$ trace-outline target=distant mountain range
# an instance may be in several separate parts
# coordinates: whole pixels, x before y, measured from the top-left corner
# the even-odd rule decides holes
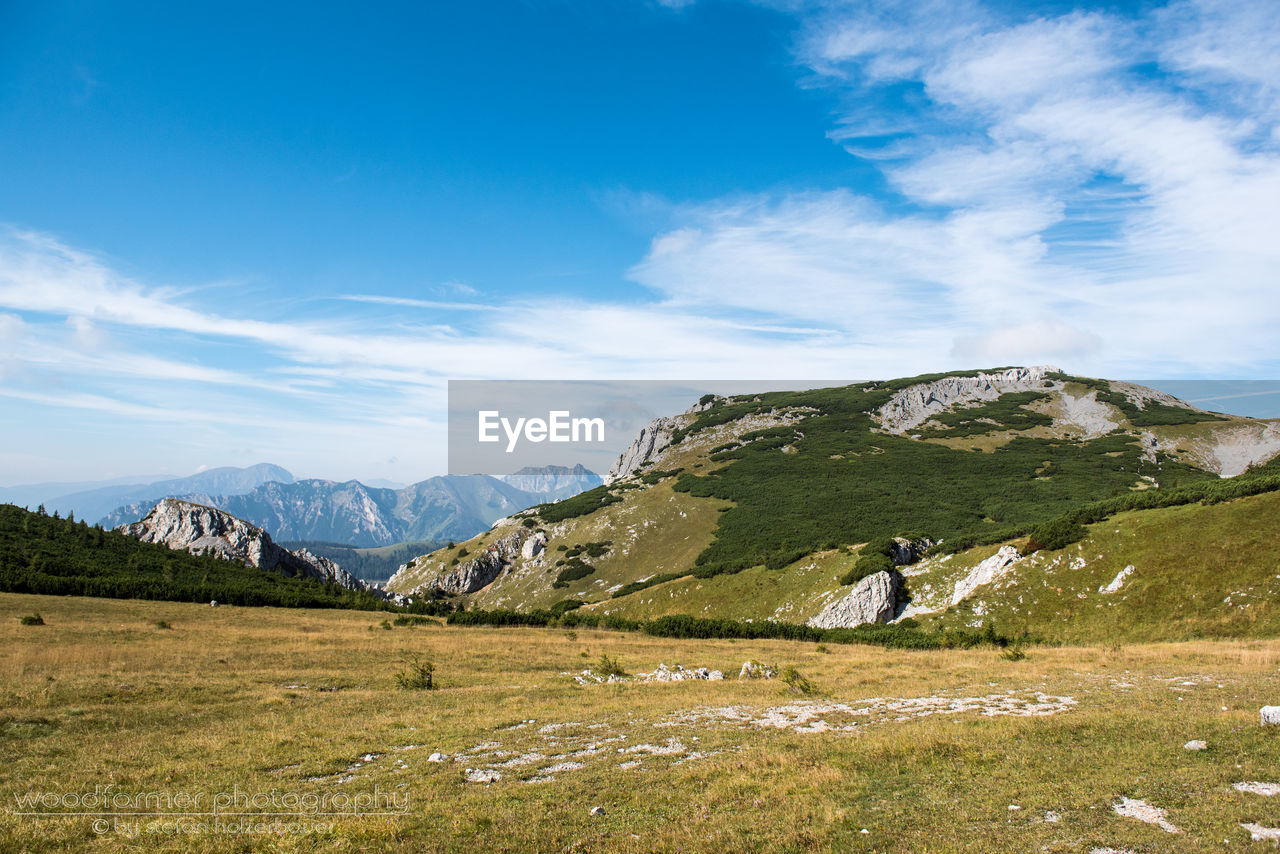
[[[196,493],[220,495],[244,494],[267,482],[291,483],[295,478],[289,471],[277,465],[261,463],[244,468],[228,467],[211,468],[184,478],[122,478],[108,481],[77,483],[49,483],[0,488],[0,502],[35,508],[42,503],[49,513],[57,512],[64,516],[72,512],[79,518],[92,522],[102,519],[123,505],[146,504],[146,509],[136,516],[122,521],[137,521],[161,498]]]
[[[163,494],[146,493],[150,487],[131,487],[143,495],[94,517],[76,508],[83,519],[99,518],[109,528],[136,521],[146,515],[160,498],[173,497],[223,510],[270,532],[277,540],[340,543],[363,548],[380,547],[408,541],[438,541],[466,539],[486,529],[497,519],[538,504],[562,499],[601,484],[601,478],[581,466],[527,469],[503,479],[482,475],[433,477],[400,489],[373,488],[358,481],[336,482],[318,479],[296,480],[281,468],[284,477],[258,483],[246,490],[168,489],[178,481],[165,482]]]

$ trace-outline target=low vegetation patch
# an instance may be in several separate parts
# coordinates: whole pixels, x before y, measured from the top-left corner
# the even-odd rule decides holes
[[[422,659],[417,656],[410,656],[406,661],[406,669],[396,674],[396,681],[399,688],[406,690],[430,690],[434,688],[435,664],[431,661]]]
[[[533,510],[543,522],[551,524],[592,513],[609,505],[620,502],[622,498],[608,486],[603,485],[555,503],[540,505]]]
[[[854,628],[820,629],[806,625],[772,621],[750,622],[722,619],[709,619],[683,615],[670,615],[651,620],[632,620],[610,615],[603,616],[574,610],[559,615],[547,610],[520,612],[508,610],[474,610],[454,613],[447,619],[450,625],[555,627],[568,628],[599,628],[639,632],[653,637],[692,639],[771,639],[846,644],[865,644],[897,649],[967,649],[985,645],[1005,648],[1012,640],[997,633],[993,624],[988,624],[980,629],[955,628],[923,631],[915,621],[908,624],[870,624]]]

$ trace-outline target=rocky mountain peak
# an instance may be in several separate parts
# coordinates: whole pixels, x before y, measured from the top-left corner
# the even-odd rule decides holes
[[[276,544],[264,530],[215,508],[173,498],[166,498],[157,503],[143,519],[134,523],[119,526],[117,530],[144,542],[157,543],[196,554],[207,554],[267,571],[279,572],[288,576],[313,578],[354,590],[371,591],[367,584],[353,577],[334,562],[306,551],[292,552]]]
[[[982,372],[969,376],[949,376],[930,382],[913,385],[896,393],[875,415],[876,420],[888,433],[901,434],[925,422],[932,416],[958,405],[994,400],[1006,393],[1044,389],[1049,375],[1059,371],[1054,366],[1010,367],[1002,371]]]

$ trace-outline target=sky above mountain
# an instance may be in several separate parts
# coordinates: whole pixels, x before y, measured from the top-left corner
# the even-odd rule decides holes
[[[444,383],[449,379],[877,378],[964,367],[1051,363],[1080,374],[1124,378],[1272,379],[1280,376],[1280,3],[1199,0],[1159,3],[793,2],[530,0],[524,2],[381,4],[0,3],[0,484],[274,461],[306,476],[417,479],[444,471]]]

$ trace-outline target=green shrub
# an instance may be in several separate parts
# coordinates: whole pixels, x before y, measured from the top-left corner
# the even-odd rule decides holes
[[[1045,550],[1057,550],[1076,542],[1083,538],[1086,532],[1083,526],[1070,515],[1052,520],[1036,527],[1031,532],[1028,546],[1030,551]]]
[[[1008,646],[1001,650],[1001,658],[1008,661],[1014,662],[1026,659],[1026,654],[1019,644]]]
[[[856,584],[864,578],[882,571],[891,571],[895,568],[892,558],[894,543],[893,538],[880,538],[866,545],[860,553],[858,559],[852,568],[841,577],[840,583],[848,585]]]
[[[39,613],[35,613],[30,615],[24,616],[20,619],[20,624],[24,626],[38,626],[45,625],[45,622]]]
[[[606,678],[611,676],[621,678],[625,678],[628,674],[622,667],[617,658],[612,658],[606,653],[602,653],[601,656],[594,669],[596,675]]]
[[[573,582],[589,576],[595,572],[595,567],[588,564],[575,557],[569,560],[564,568],[558,574],[552,586],[558,589],[566,587]]]
[[[585,515],[622,500],[620,496],[611,491],[609,486],[599,486],[558,502],[541,505],[533,509],[544,522],[553,524],[568,519]]]
[[[172,624],[165,620],[157,620],[154,624],[157,628],[162,629],[168,630],[173,628]]]
[[[803,696],[811,696],[818,693],[817,687],[799,672],[796,667],[788,665],[781,672],[779,677],[790,693]]]
[[[399,615],[394,621],[394,626],[411,627],[422,625],[436,625],[435,621],[426,617],[414,615]]]
[[[401,689],[408,690],[430,690],[434,688],[434,663],[429,660],[424,661],[416,656],[410,656],[406,661],[406,669],[396,675],[396,682]]]
[[[683,577],[689,573],[675,572],[656,575],[646,580],[628,583],[611,594],[611,598],[620,598],[663,583]]]

